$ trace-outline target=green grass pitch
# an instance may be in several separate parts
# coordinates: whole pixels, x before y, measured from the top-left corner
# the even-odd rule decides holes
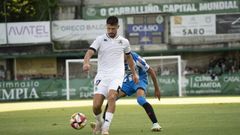
[[[112,123],[110,131],[110,135],[157,135],[155,134],[164,135],[239,135],[240,131],[240,104],[199,104],[197,105],[153,105],[156,114],[163,129],[162,132],[155,133],[150,131],[152,125],[145,112],[140,106],[134,105],[118,105]],[[0,112],[0,135],[92,135],[91,128],[90,130],[89,122],[94,120],[93,117],[91,107],[77,107],[73,108],[64,108],[21,111],[9,112]],[[69,123],[70,115],[76,112],[81,112],[88,116],[88,124],[83,130],[76,130],[70,127]]]

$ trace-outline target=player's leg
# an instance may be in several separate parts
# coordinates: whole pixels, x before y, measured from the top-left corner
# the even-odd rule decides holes
[[[118,93],[118,95],[117,100],[121,98],[126,96],[126,95],[121,89]],[[106,114],[108,107],[108,103],[107,103],[104,110],[103,114],[103,118],[105,121]],[[90,125],[93,130],[96,126],[96,123],[95,122],[91,122]]]
[[[93,98],[93,108],[92,108],[95,115],[97,115],[101,114],[102,111],[101,108],[102,105],[105,97],[103,95],[99,94],[95,94]]]
[[[120,90],[120,86],[122,86],[122,83],[123,77],[115,76],[116,77],[111,77],[110,80],[111,80],[108,86],[109,89],[107,98],[108,100],[108,107],[107,111],[105,115],[105,119],[102,127],[102,134],[104,135],[108,135],[109,128],[112,120],[113,119],[113,115],[115,111],[116,100],[118,95],[118,91]]]
[[[93,107],[92,107],[96,122],[96,125],[93,130],[94,134],[99,134],[101,132],[101,128],[103,123],[103,120],[101,116],[101,112],[102,112],[101,108],[105,97],[103,95],[99,94],[94,94],[93,101]]]
[[[103,118],[105,121],[106,114],[108,107],[108,103],[107,103],[104,110],[103,114]]]
[[[154,111],[152,105],[147,102],[145,97],[145,93],[144,89],[140,88],[138,88],[137,93],[137,100],[138,104],[142,106],[145,110],[146,112],[153,124],[153,126],[151,130],[154,131],[159,131],[161,130],[161,126],[158,124],[158,120],[157,119]]]
[[[104,85],[109,81],[100,76],[96,76],[94,82],[94,90],[93,103],[93,107],[92,107],[94,115],[96,120],[96,124],[94,130],[93,128],[93,133],[95,134],[99,134],[101,131],[104,120],[103,120],[101,115],[102,111],[102,105],[105,98],[106,97],[107,97],[108,88]]]
[[[115,106],[117,97],[117,93],[118,94],[116,90],[110,89],[108,95],[107,100],[108,98],[108,106],[107,111],[105,115],[104,123],[102,127],[102,135],[106,135],[104,134],[108,135],[109,128],[112,120],[113,119],[113,115],[115,111]]]
[[[157,121],[157,119],[154,112],[152,107],[147,101],[145,97],[145,91],[142,89],[140,87],[137,91],[137,100],[138,104],[144,108],[147,114],[152,122],[152,123],[156,123]]]
[[[121,98],[126,96],[127,94],[129,96],[133,94],[134,93],[136,92],[133,90],[132,89],[132,84],[128,82],[124,82],[121,89],[119,87],[118,93],[117,100]],[[105,119],[105,117],[108,107],[108,102],[105,107],[103,115],[103,119]]]
[[[126,96],[126,95],[121,89],[118,93],[118,95],[117,100],[121,98]],[[107,103],[104,110],[103,115],[103,119],[105,119],[105,117],[108,107],[108,103]]]

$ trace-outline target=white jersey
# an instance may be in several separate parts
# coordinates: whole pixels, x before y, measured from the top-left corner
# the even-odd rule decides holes
[[[129,41],[125,38],[121,36],[117,35],[115,38],[111,38],[106,34],[105,34],[96,38],[96,40],[91,44],[90,49],[93,49],[98,52],[98,67],[97,72],[98,70],[98,75],[110,75],[110,76],[114,75],[120,76],[124,76],[124,53],[130,53],[131,50],[130,47]]]

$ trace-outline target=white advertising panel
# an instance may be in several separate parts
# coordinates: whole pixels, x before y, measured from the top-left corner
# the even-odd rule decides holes
[[[209,14],[205,15],[198,15],[180,16],[172,16],[170,22],[171,20],[171,36],[174,37],[178,37],[197,36],[201,36],[216,35],[216,16],[212,14]]]
[[[52,39],[55,41],[67,41],[86,40],[93,40],[98,36],[103,34],[106,33],[106,20],[104,19],[100,19],[102,20],[73,20],[57,21],[53,21],[52,24]],[[118,32],[121,36],[123,33],[123,24],[122,19],[119,19],[119,24],[120,26]]]
[[[49,42],[51,41],[50,34],[50,22],[23,22],[19,23],[8,23],[8,28],[7,26],[8,31],[8,35],[9,43],[12,44],[17,43],[15,44],[22,43],[44,43]]]
[[[0,44],[6,44],[7,43],[6,34],[6,24],[4,23],[0,23]]]

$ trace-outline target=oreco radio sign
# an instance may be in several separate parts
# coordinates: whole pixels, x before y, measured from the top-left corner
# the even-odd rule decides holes
[[[8,23],[7,29],[8,35],[8,39],[10,44],[19,43],[35,43],[46,42],[50,42],[50,22],[25,22],[23,23]]]
[[[103,19],[99,19],[101,20],[76,20],[58,21],[53,21],[52,26],[52,37],[54,41],[67,41],[86,40],[92,40],[96,38],[96,37],[105,33],[106,33],[106,21]],[[118,32],[121,36],[123,33],[123,23],[122,19],[119,19],[119,25],[121,26],[118,30]]]

